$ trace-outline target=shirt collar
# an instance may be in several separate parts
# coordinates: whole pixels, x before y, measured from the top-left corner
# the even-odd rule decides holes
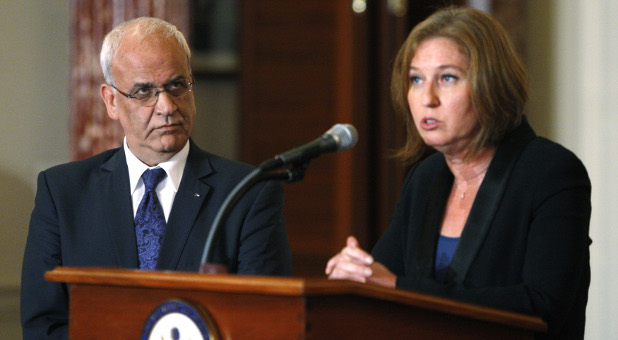
[[[125,136],[123,146],[125,152],[127,165],[129,170],[130,188],[131,195],[135,190],[144,171],[148,169],[159,167],[164,169],[173,187],[175,192],[177,192],[179,187],[187,160],[190,147],[190,143],[188,141],[182,149],[167,161],[160,163],[156,166],[150,167],[142,162],[133,154],[129,148]]]

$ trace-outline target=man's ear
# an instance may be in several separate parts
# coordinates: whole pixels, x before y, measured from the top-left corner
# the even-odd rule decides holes
[[[107,84],[102,84],[100,90],[100,94],[106,106],[107,112],[109,117],[114,120],[118,120],[117,109],[115,101],[115,94],[111,86]]]

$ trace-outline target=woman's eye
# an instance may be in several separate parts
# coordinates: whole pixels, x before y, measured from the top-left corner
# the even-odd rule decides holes
[[[453,82],[457,80],[458,78],[457,76],[449,74],[447,74],[442,76],[443,81],[448,82]]]
[[[412,84],[417,84],[421,82],[422,81],[421,77],[413,75],[409,77],[409,82]]]

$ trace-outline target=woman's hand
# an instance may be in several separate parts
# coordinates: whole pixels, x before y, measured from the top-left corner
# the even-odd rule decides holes
[[[327,264],[325,272],[330,279],[345,279],[359,282],[372,284],[385,287],[394,288],[396,281],[396,276],[380,263],[375,262],[372,256],[360,248],[358,241],[355,237],[349,236],[345,246],[342,251],[330,259]]]

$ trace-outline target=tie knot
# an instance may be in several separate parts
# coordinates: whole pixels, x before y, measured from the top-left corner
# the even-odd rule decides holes
[[[161,168],[156,168],[154,169],[148,169],[142,174],[142,178],[146,189],[146,192],[153,191],[162,179],[166,176],[166,171]]]

